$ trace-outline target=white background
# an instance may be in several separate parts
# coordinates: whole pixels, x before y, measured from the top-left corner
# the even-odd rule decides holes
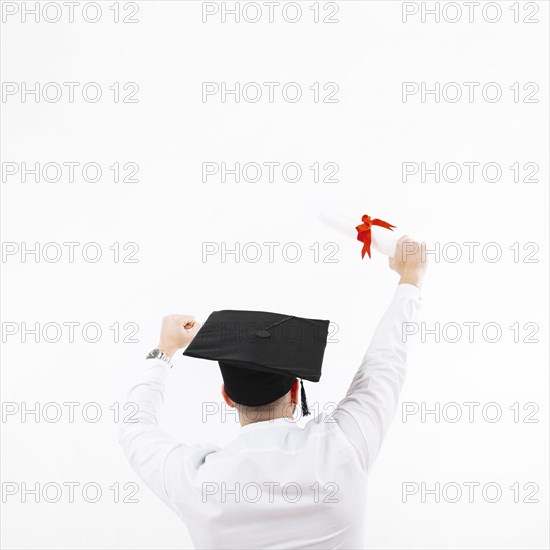
[[[202,321],[215,309],[258,309],[332,320],[339,330],[327,347],[321,383],[307,385],[309,402],[324,405],[342,398],[398,281],[382,255],[361,261],[360,244],[337,234],[318,220],[320,212],[338,209],[381,217],[410,235],[434,244],[479,242],[471,263],[464,247],[461,261],[433,257],[423,292],[423,321],[430,330],[437,324],[458,323],[465,329],[458,343],[414,336],[403,402],[435,404],[479,402],[471,423],[464,405],[459,422],[397,416],[370,480],[366,529],[369,548],[548,548],[548,239],[548,2],[536,2],[538,23],[515,23],[511,2],[499,2],[503,16],[495,24],[485,21],[478,6],[473,24],[465,12],[456,24],[413,15],[404,24],[399,1],[343,1],[334,24],[313,23],[312,2],[301,2],[303,17],[295,24],[286,23],[277,9],[274,21],[222,23],[219,15],[202,22],[200,1],[139,2],[138,24],[113,23],[112,2],[101,2],[103,17],[95,24],[84,22],[78,6],[71,24],[66,10],[58,23],[23,21],[19,12],[1,25],[2,82],[99,82],[105,95],[96,103],[64,98],[55,103],[2,95],[2,162],[97,162],[105,169],[101,181],[22,182],[17,174],[2,182],[2,241],[19,244],[81,242],[73,264],[65,253],[57,263],[18,254],[2,257],[2,401],[21,407],[78,401],[75,422],[69,422],[66,407],[59,422],[4,414],[2,420],[2,483],[98,483],[104,491],[98,503],[85,502],[78,488],[72,504],[65,493],[58,503],[4,495],[1,547],[24,549],[192,548],[186,527],[142,485],[134,503],[115,503],[110,485],[138,482],[117,445],[117,426],[109,406],[123,400],[145,353],[156,346],[161,315],[172,312],[193,314]],[[230,441],[239,431],[233,417],[201,419],[204,403],[218,403],[221,380],[216,364],[180,357],[170,376],[162,426],[186,443]],[[201,166],[205,162],[298,162],[305,172],[299,182],[202,181]],[[204,82],[300,82],[305,97],[293,105],[277,94],[274,102],[220,101],[220,95],[201,101],[201,87]],[[401,180],[402,163],[497,162],[504,170],[500,182],[485,182],[478,172],[474,182]],[[473,102],[412,98],[402,102],[402,82],[479,82]],[[85,342],[78,327],[72,343],[65,331],[57,344],[30,335],[23,344],[20,325],[98,322],[104,333],[97,344]],[[402,502],[402,483],[461,484],[464,494],[456,504],[417,494]],[[202,257],[203,242],[261,245],[264,254],[256,264],[236,255]],[[339,164],[338,183],[312,182],[309,168],[314,162]],[[339,84],[338,103],[314,103],[309,88],[314,82]],[[113,183],[110,167],[114,162],[139,164],[138,183]],[[138,103],[112,102],[112,83],[138,82]],[[137,242],[139,263],[114,263],[110,245]],[[515,103],[509,85],[537,82],[537,103]],[[536,162],[538,182],[514,182],[508,166]],[[138,324],[137,343],[115,343],[110,325]],[[510,246],[536,243],[538,263],[515,262]],[[99,242],[104,256],[95,264],[81,259],[82,244]],[[502,100],[490,104],[479,92],[487,81],[502,86]],[[481,496],[481,486],[491,481],[502,487],[502,499],[492,504]],[[521,327],[518,344],[508,326],[538,324],[537,343],[523,343],[529,332]],[[296,262],[285,261],[279,251],[288,242],[298,242],[304,256]],[[82,419],[82,404],[97,402],[104,414],[96,424]],[[502,328],[501,340],[492,344],[482,337],[481,326],[492,321]],[[502,260],[492,263],[482,257],[481,248],[492,241],[502,248]],[[493,424],[482,417],[482,406],[490,401],[502,408],[502,418]],[[336,263],[322,262],[324,244],[337,242]],[[536,403],[535,423],[525,423],[525,403]],[[271,263],[262,242],[281,242]],[[534,503],[525,503],[527,482],[538,485]],[[464,482],[481,483],[471,503]],[[465,322],[481,323],[470,344]],[[322,261],[315,262],[309,246],[320,242]],[[519,402],[521,420],[516,423],[509,407]],[[516,482],[522,490],[517,504],[509,487]],[[6,323],[20,328],[16,335],[6,334]],[[521,20],[531,11],[520,5]]]

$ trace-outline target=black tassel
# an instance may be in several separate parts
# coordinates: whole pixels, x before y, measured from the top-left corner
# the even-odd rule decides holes
[[[303,383],[303,380],[300,380],[301,386],[301,402],[302,416],[306,416],[310,415],[310,412],[308,407],[306,395]]]

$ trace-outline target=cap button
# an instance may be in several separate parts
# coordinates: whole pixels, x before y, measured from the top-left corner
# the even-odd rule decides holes
[[[269,338],[271,337],[271,333],[265,330],[261,330],[256,332],[256,336],[262,338]]]

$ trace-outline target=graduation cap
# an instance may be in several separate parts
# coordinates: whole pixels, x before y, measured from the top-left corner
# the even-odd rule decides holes
[[[224,382],[225,391],[233,402],[247,406],[261,406],[272,402],[286,394],[291,388],[296,378],[301,380],[302,413],[305,417],[309,412],[302,380],[319,381],[328,332],[329,321],[303,318],[268,312],[233,310],[221,310],[212,313],[184,352],[186,356],[218,361]]]

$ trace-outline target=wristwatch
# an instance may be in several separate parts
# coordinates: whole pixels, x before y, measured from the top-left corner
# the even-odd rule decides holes
[[[147,354],[146,359],[159,359],[165,362],[170,365],[171,369],[173,367],[171,360],[170,356],[169,356],[157,348],[155,348]]]

